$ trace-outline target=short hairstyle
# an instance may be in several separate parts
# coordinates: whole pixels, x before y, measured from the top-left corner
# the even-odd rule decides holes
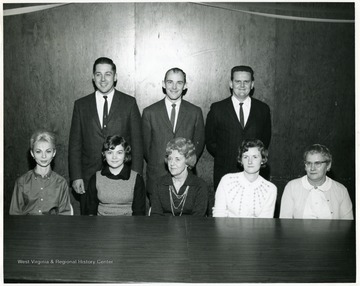
[[[124,138],[118,135],[111,135],[113,136],[108,136],[106,140],[103,144],[102,151],[104,157],[105,159],[105,155],[104,153],[109,150],[113,150],[117,147],[115,146],[121,145],[124,149],[125,154],[124,163],[131,161],[131,147]]]
[[[112,66],[112,69],[115,74],[116,72],[116,66],[113,61],[109,58],[105,57],[101,57],[99,58],[94,62],[93,67],[93,74],[94,74],[96,70],[96,66],[99,64],[108,64]]]
[[[184,85],[186,82],[186,74],[182,69],[176,67],[169,69],[165,74],[164,81],[166,81],[167,77],[170,72],[179,73],[180,71],[183,75],[184,79]]]
[[[196,155],[195,145],[193,144],[191,140],[185,138],[179,137],[172,139],[167,143],[165,161],[167,165],[168,161],[168,157],[172,152],[172,151],[176,150],[185,157],[185,162],[188,166],[190,170],[192,168],[195,166],[197,158]]]
[[[259,149],[262,159],[262,163],[261,167],[265,167],[268,160],[268,151],[262,141],[258,139],[245,139],[242,143],[239,148],[237,161],[242,165],[241,158],[242,160],[242,155],[250,149],[248,148],[252,148],[255,147]]]
[[[331,163],[332,161],[332,154],[331,154],[329,149],[325,146],[320,144],[314,144],[312,145],[307,147],[304,152],[303,157],[304,163],[306,160],[306,158],[308,154],[320,154],[325,157],[326,161],[328,161],[328,163]]]
[[[231,79],[232,81],[234,77],[234,73],[237,72],[249,72],[251,75],[251,80],[254,81],[254,73],[253,69],[249,66],[241,65],[240,66],[236,66],[231,69]]]
[[[49,143],[54,147],[52,148],[56,149],[56,141],[55,134],[51,132],[43,130],[38,130],[33,133],[30,139],[30,149],[33,150],[35,143],[40,141],[44,141]]]

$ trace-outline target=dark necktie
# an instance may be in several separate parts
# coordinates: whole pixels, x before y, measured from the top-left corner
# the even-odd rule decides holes
[[[242,108],[243,104],[244,103],[240,103],[240,113],[239,111],[240,117],[240,123],[242,127],[243,129],[244,127],[244,119],[243,106]]]
[[[103,96],[105,100],[104,104],[103,113],[103,129],[105,129],[107,125],[108,111],[108,105],[107,96]]]
[[[170,119],[172,127],[173,132],[174,131],[175,119],[176,113],[176,109],[175,111],[176,104],[172,104],[171,116]]]

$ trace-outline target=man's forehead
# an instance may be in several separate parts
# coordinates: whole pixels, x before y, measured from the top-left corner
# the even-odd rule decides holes
[[[236,71],[234,74],[234,78],[243,79],[250,79],[251,81],[251,73],[246,71]]]
[[[97,64],[95,68],[95,72],[102,72],[106,71],[113,72],[112,67],[110,64],[102,63],[104,64],[100,63],[102,64]]]
[[[182,72],[178,71],[180,72],[178,72],[171,71],[167,74],[166,79],[167,80],[171,79],[172,80],[176,79],[179,80],[184,81],[184,77]]]

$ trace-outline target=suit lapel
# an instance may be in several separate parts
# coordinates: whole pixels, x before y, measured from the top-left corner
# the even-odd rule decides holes
[[[119,91],[115,90],[112,102],[110,108],[109,112],[108,121],[110,121],[115,111],[122,110],[118,107],[121,106],[121,95]]]
[[[96,95],[94,92],[93,94],[90,98],[89,102],[89,106],[88,111],[89,109],[89,115],[91,116],[91,120],[95,123],[97,127],[100,131],[101,133],[101,126],[99,118],[99,115],[97,109],[96,99]]]
[[[251,99],[251,105],[248,119],[244,129],[247,128],[253,124],[253,122],[256,122],[256,116],[257,118],[256,111],[256,103],[254,99]]]
[[[161,102],[159,113],[162,121],[165,122],[167,127],[173,132],[173,129],[169,118],[168,115],[165,103],[165,99],[164,98]]]
[[[180,105],[179,112],[177,120],[177,123],[175,129],[175,133],[177,133],[181,126],[181,125],[185,124],[186,118],[186,103],[182,100]]]
[[[232,121],[237,122],[238,128],[241,128],[242,130],[242,127],[240,123],[236,113],[234,109],[234,106],[232,101],[231,96],[230,96],[227,101],[226,103],[227,105],[226,110],[229,110],[229,112],[225,112],[230,116]]]

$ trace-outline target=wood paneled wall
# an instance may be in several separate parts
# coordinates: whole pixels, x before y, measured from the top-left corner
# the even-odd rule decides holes
[[[251,65],[255,71],[255,97],[269,104],[272,112],[273,134],[270,150],[270,178],[278,186],[280,199],[285,183],[291,179],[304,175],[302,155],[305,146],[314,143],[321,143],[328,146],[333,154],[334,160],[331,176],[346,185],[354,202],[355,196],[355,41],[354,24],[309,22],[278,19],[249,14],[233,10],[244,8],[242,3],[222,4],[225,9],[192,3],[74,3],[38,12],[4,17],[4,178],[5,212],[7,212],[15,179],[29,169],[31,161],[28,155],[28,140],[32,132],[39,128],[51,129],[58,134],[58,148],[54,169],[68,179],[67,145],[74,100],[93,92],[91,77],[93,62],[97,57],[106,56],[113,59],[118,69],[118,89],[136,97],[141,112],[147,106],[163,98],[161,84],[165,71],[176,66],[186,70],[189,90],[184,98],[201,107],[205,118],[212,103],[229,96],[230,68],[240,64]],[[213,158],[205,150],[197,166],[198,175],[212,185]],[[276,7],[269,4],[267,12],[275,12],[284,6],[278,3]],[[323,5],[324,10],[333,8],[332,4]],[[298,6],[286,6],[288,11]],[[344,4],[348,11],[352,4]],[[306,12],[306,6],[301,6],[302,10]]]

